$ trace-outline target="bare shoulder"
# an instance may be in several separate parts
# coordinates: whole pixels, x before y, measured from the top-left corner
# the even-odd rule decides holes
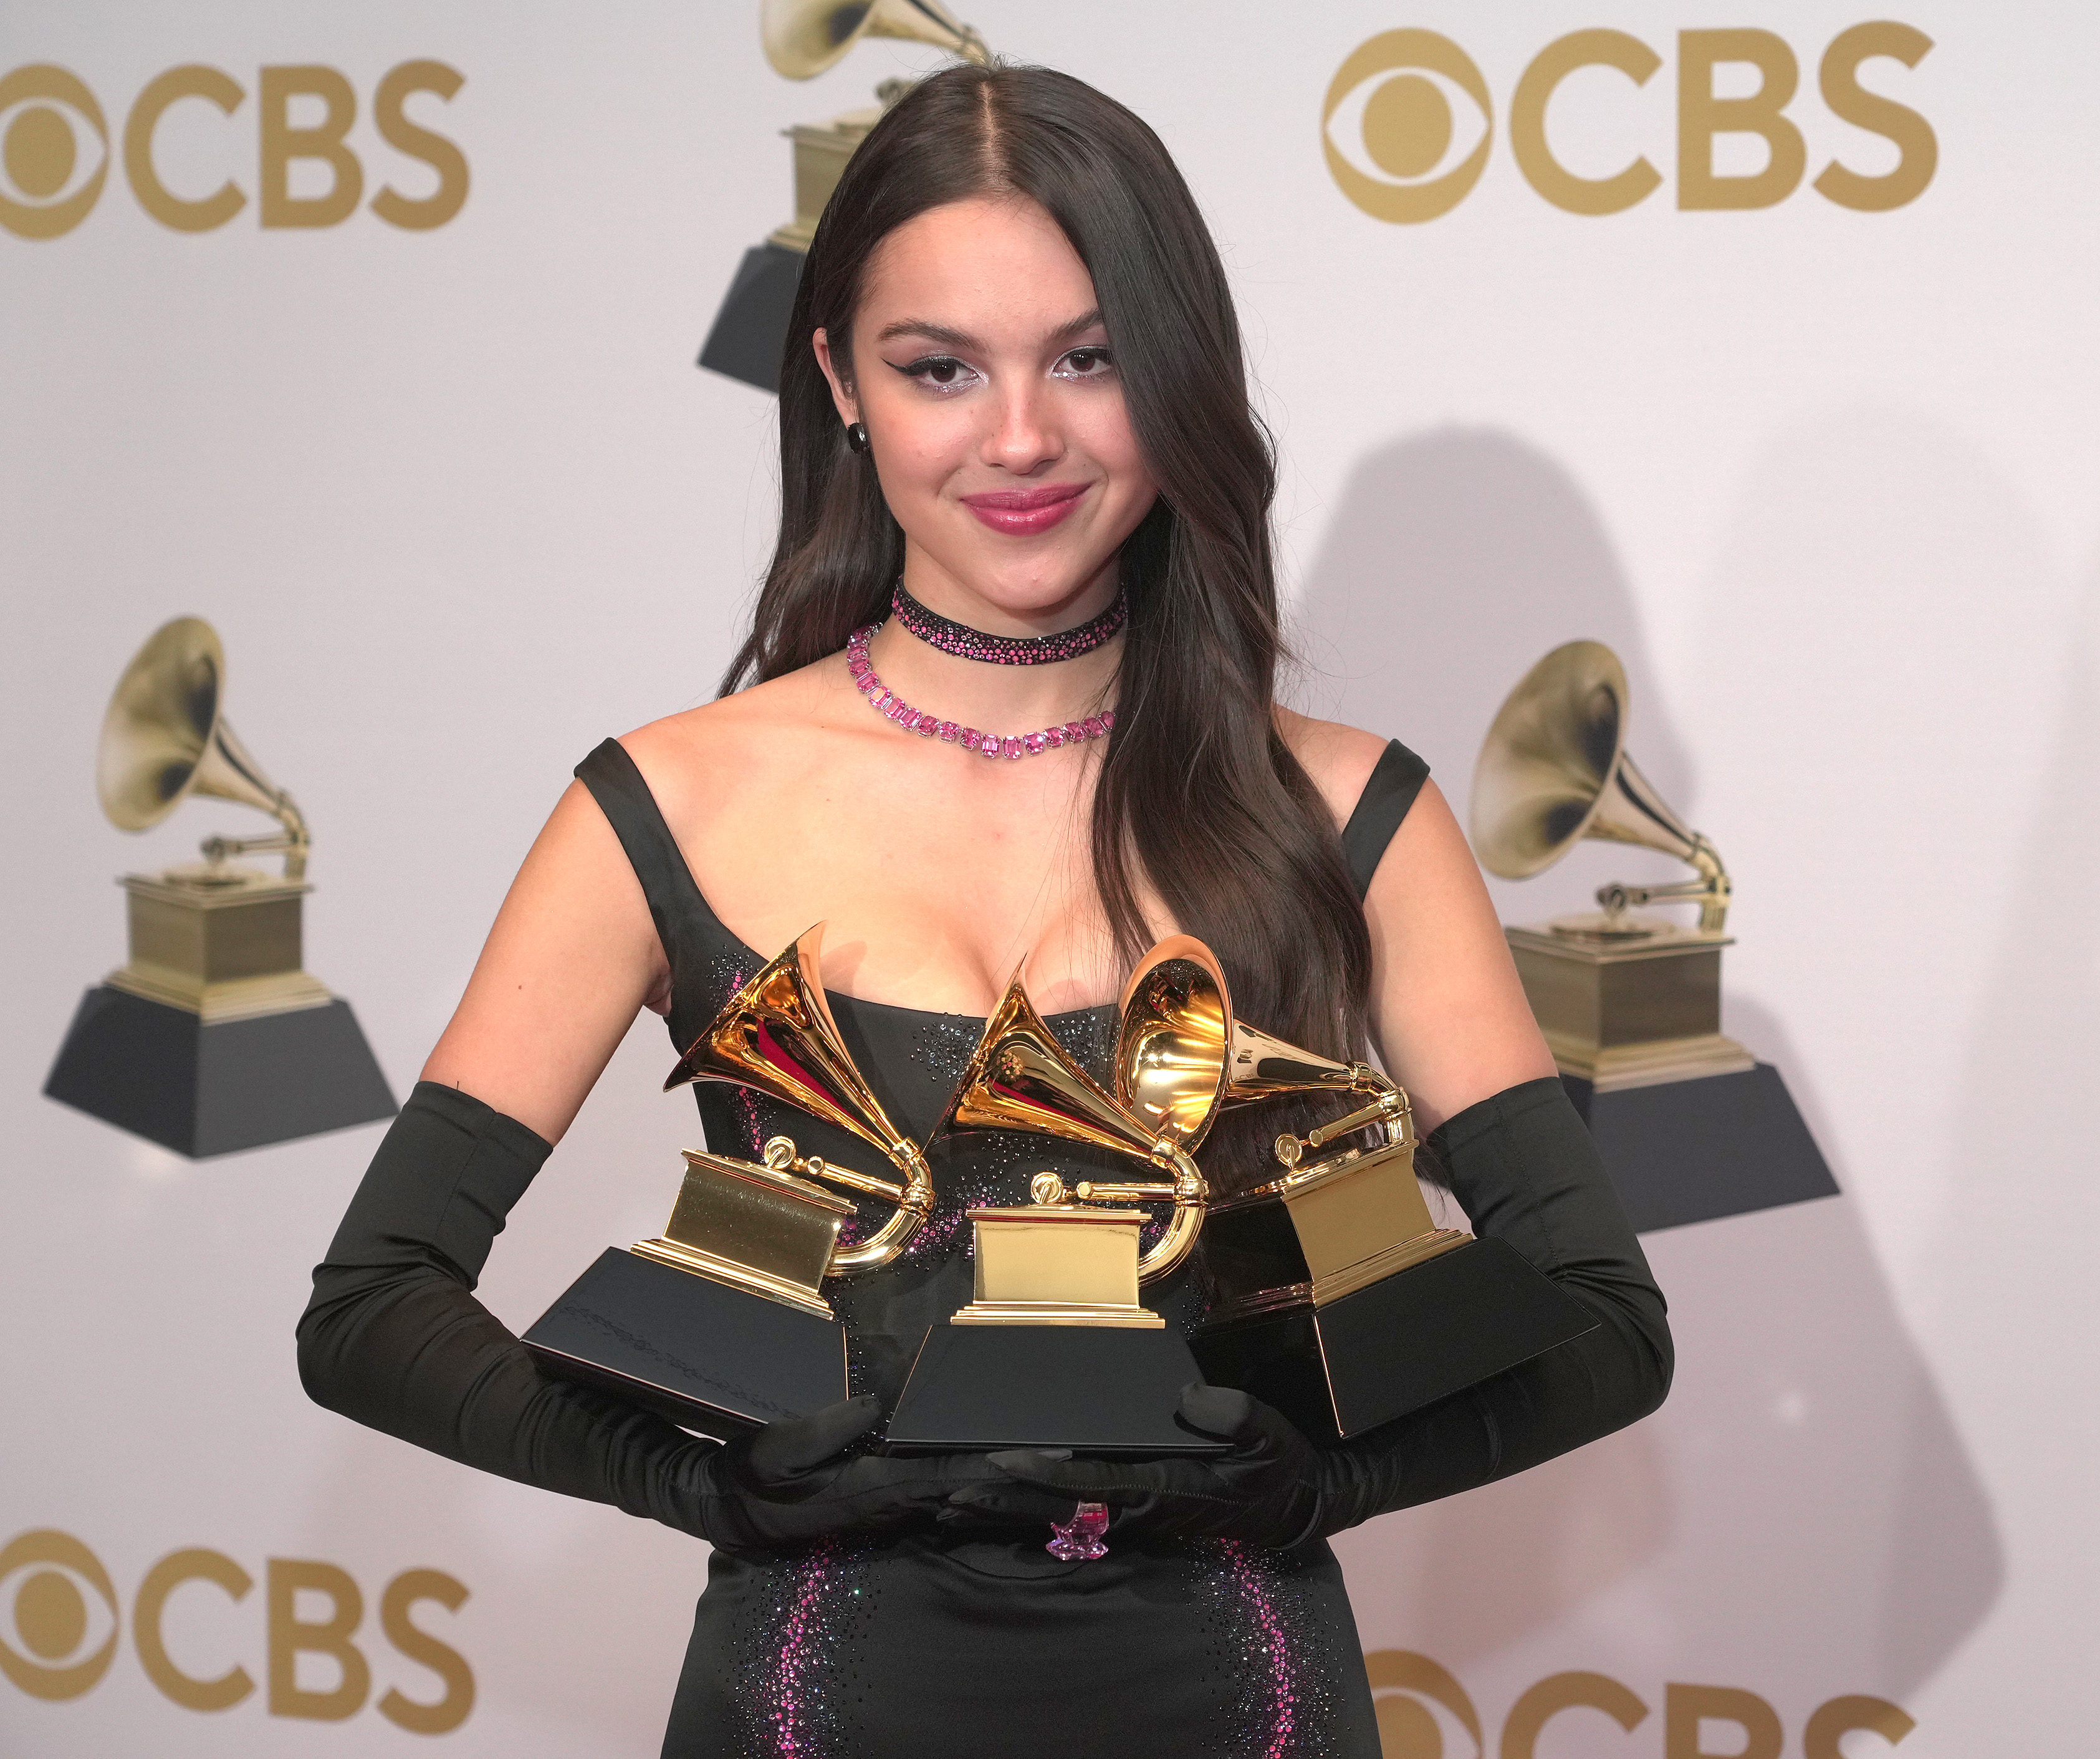
[[[633,760],[666,818],[674,826],[704,824],[712,819],[733,795],[770,766],[784,743],[799,735],[823,714],[845,678],[842,661],[834,655],[799,670],[643,725],[621,736],[619,741]]]
[[[1278,705],[1274,711],[1278,732],[1317,785],[1338,827],[1347,822],[1388,742],[1379,735],[1339,723],[1317,720]]]

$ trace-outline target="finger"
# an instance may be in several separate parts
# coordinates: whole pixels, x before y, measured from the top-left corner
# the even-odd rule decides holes
[[[1017,1483],[983,1484],[968,1486],[951,1493],[940,1517],[943,1520],[969,1512],[1008,1523],[1057,1523],[1071,1520],[1078,1500],[1064,1493]]]
[[[871,1395],[840,1401],[801,1417],[782,1420],[765,1426],[752,1438],[744,1459],[749,1478],[760,1486],[783,1484],[840,1453],[847,1445],[876,1426],[882,1417],[880,1401]]]
[[[1015,1481],[1057,1492],[1075,1501],[1100,1501],[1116,1505],[1151,1497],[1190,1496],[1215,1497],[1221,1490],[1216,1475],[1200,1462],[1177,1460],[1044,1462],[1039,1455],[1021,1452],[990,1455],[990,1463]]]
[[[1084,1500],[1113,1482],[1120,1483],[1131,1478],[1132,1467],[1101,1461],[1075,1461],[1043,1450],[1008,1450],[986,1455],[986,1463],[1005,1479],[1057,1490]]]
[[[1182,1389],[1180,1412],[1183,1422],[1201,1433],[1226,1439],[1237,1439],[1250,1428],[1257,1406],[1257,1402],[1242,1391],[1196,1382]]]

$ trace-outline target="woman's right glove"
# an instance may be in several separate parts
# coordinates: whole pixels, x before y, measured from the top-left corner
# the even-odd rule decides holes
[[[1110,1532],[1153,1539],[1208,1538],[1237,1541],[1263,1548],[1289,1549],[1325,1534],[1322,1458],[1289,1420],[1243,1391],[1197,1382],[1183,1390],[1179,1413],[1185,1426],[1229,1444],[1229,1451],[1214,1457],[1097,1461],[1073,1460],[1066,1450],[1008,1450],[990,1454],[983,1479],[959,1486],[950,1500],[955,1510],[1022,1523],[1069,1521],[1076,1502],[1098,1501],[1110,1509]],[[959,1526],[970,1517],[960,1514],[943,1516],[943,1525]]]
[[[695,1458],[688,1482],[678,1473],[668,1487],[673,1513],[664,1517],[719,1546],[763,1550],[800,1545],[833,1534],[929,1527],[951,1497],[999,1475],[978,1455],[894,1457],[848,1451],[883,1419],[880,1401],[865,1395],[837,1403],[803,1417],[778,1421]]]
[[[454,1089],[420,1082],[384,1139],[314,1279],[314,1295],[298,1326],[299,1370],[309,1395],[326,1408],[456,1461],[555,1492],[607,1503],[725,1546],[772,1547],[805,1543],[834,1532],[929,1527],[953,1492],[991,1473],[976,1457],[892,1459],[848,1451],[880,1416],[876,1400],[858,1398],[761,1429],[723,1448],[611,1395],[547,1377],[528,1351],[470,1293],[497,1232],[551,1149],[528,1127]]]

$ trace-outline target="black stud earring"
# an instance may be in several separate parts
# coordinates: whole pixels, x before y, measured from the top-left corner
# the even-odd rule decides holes
[[[864,453],[868,451],[870,443],[867,429],[862,423],[856,421],[845,427],[845,438],[850,449],[858,453]]]

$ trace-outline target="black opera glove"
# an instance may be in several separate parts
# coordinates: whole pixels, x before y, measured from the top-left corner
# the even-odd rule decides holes
[[[1068,1521],[1077,1501],[1097,1501],[1109,1506],[1111,1533],[1147,1539],[1212,1539],[1233,1541],[1265,1549],[1290,1549],[1326,1534],[1323,1458],[1282,1414],[1240,1391],[1197,1382],[1183,1390],[1180,1414],[1185,1426],[1231,1444],[1223,1456],[1105,1461],[1070,1460],[1058,1451],[1013,1450],[986,1457],[1001,1479],[963,1487],[950,1500],[957,1509],[1018,1522]]]
[[[687,1492],[693,1531],[719,1546],[765,1550],[801,1545],[839,1533],[894,1530],[931,1523],[955,1493],[999,1475],[979,1457],[963,1454],[895,1458],[849,1450],[885,1417],[880,1400],[865,1395],[834,1404],[803,1417],[776,1421],[706,1455]]]
[[[954,1489],[990,1471],[974,1457],[891,1460],[847,1453],[880,1416],[874,1400],[852,1400],[762,1429],[723,1448],[607,1394],[547,1377],[528,1351],[471,1293],[496,1237],[551,1150],[531,1129],[460,1091],[421,1082],[385,1136],[314,1279],[314,1294],[298,1328],[298,1369],[309,1395],[322,1406],[448,1458],[558,1492],[609,1504],[716,1544],[762,1547],[805,1543],[832,1533],[930,1526]]]

